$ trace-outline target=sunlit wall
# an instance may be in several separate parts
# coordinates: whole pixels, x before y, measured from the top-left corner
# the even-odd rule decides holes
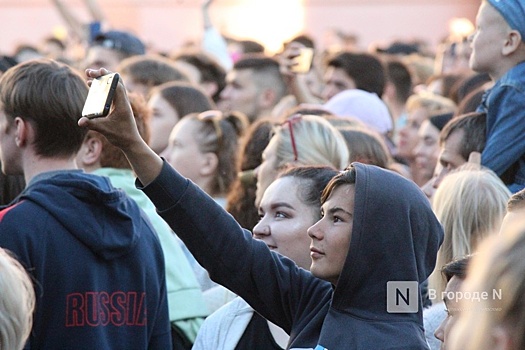
[[[283,42],[300,33],[304,30],[305,11],[304,9],[303,0],[239,0],[233,5],[227,7],[223,13],[223,17],[217,23],[221,28],[225,32],[235,37],[244,38],[252,38],[262,43],[270,52],[274,52],[280,49]]]

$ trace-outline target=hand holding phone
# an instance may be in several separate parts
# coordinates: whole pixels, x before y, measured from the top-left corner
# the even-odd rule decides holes
[[[292,66],[291,67],[291,71],[297,73],[306,73],[310,71],[312,64],[314,53],[313,49],[312,48],[304,47],[299,48],[300,52],[299,54],[294,60],[296,64]]]
[[[93,80],[89,90],[88,94],[82,113],[83,117],[91,118],[104,117],[108,115],[114,95],[119,79],[119,73],[111,73],[99,77]]]

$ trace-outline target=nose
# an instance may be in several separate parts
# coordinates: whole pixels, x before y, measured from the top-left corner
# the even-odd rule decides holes
[[[269,225],[265,223],[264,217],[254,226],[253,230],[253,234],[254,238],[258,239],[262,239],[262,237],[266,236],[270,236],[271,232]]]
[[[231,87],[230,85],[226,85],[226,87],[221,91],[220,95],[219,95],[221,99],[228,99],[230,95],[231,91]]]
[[[440,184],[449,172],[448,168],[443,167],[443,168],[440,172],[435,178],[432,185],[433,188],[436,189],[438,188]]]
[[[434,333],[435,338],[436,338],[442,342],[444,342],[444,328],[446,321],[447,323],[447,318],[445,318],[441,323]],[[443,349],[443,345],[441,348]]]
[[[321,223],[322,219],[318,221],[310,227],[308,228],[307,233],[309,237],[313,240],[321,240],[323,237],[323,232],[321,228]]]

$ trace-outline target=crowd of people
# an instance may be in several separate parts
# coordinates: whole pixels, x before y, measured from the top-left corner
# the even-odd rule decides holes
[[[202,2],[204,33],[201,43],[167,52],[151,52],[135,33],[99,26],[103,14],[94,10],[95,23],[80,26],[60,0],[54,1],[83,50],[81,56],[71,56],[66,42],[46,39],[46,49],[26,46],[0,59],[0,349],[432,349],[523,349],[525,345],[525,144],[525,124],[519,121],[525,110],[525,3],[520,0],[481,0],[473,32],[445,43],[453,48],[433,54],[418,42],[395,42],[387,48],[360,50],[355,46],[334,52],[321,50],[306,33],[283,43],[282,51],[270,55],[259,42],[225,37],[213,25],[208,13],[212,0]],[[82,118],[82,109],[93,80],[112,71],[121,74],[107,117]]]

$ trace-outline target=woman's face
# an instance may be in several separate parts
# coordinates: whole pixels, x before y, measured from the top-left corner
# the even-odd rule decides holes
[[[312,238],[312,243],[310,248],[312,261],[311,269],[312,275],[330,282],[336,285],[344,265],[349,248],[353,226],[353,220],[355,193],[355,185],[345,184],[335,188],[330,196],[322,206],[322,218],[316,223],[308,229],[308,235]]]
[[[148,106],[152,112],[152,117],[150,125],[151,131],[151,137],[150,146],[158,155],[167,147],[170,133],[175,125],[179,121],[180,117],[175,109],[169,104],[167,100],[162,97],[160,93],[155,93],[150,98],[148,102]]]
[[[430,179],[433,175],[439,156],[440,151],[439,142],[439,129],[434,126],[429,120],[424,120],[418,132],[418,143],[414,150],[416,167],[426,178]]]
[[[311,262],[310,253],[310,239],[307,233],[308,228],[315,223],[319,215],[319,206],[312,206],[304,203],[300,198],[301,188],[308,185],[306,180],[299,179],[292,176],[282,177],[271,183],[264,193],[258,210],[259,214],[260,220],[253,230],[254,237],[266,243],[269,248],[291,259],[300,267],[306,269],[310,269]]]
[[[418,108],[408,115],[407,124],[400,130],[398,143],[397,148],[397,152],[400,157],[407,159],[414,159],[414,150],[418,142],[418,131],[422,123],[428,116],[427,111],[423,108]]]
[[[277,145],[276,139],[274,136],[270,141],[268,145],[263,152],[262,157],[262,162],[259,167],[256,168],[257,183],[256,188],[256,194],[255,205],[258,207],[261,202],[263,195],[268,187],[277,177],[279,171],[276,167],[277,161],[276,153]]]
[[[182,175],[197,183],[200,176],[201,165],[201,161],[204,155],[199,149],[198,139],[197,134],[201,125],[198,121],[190,119],[183,118],[180,122],[175,125],[169,137],[169,142],[167,147],[161,154],[166,160],[172,166]]]

